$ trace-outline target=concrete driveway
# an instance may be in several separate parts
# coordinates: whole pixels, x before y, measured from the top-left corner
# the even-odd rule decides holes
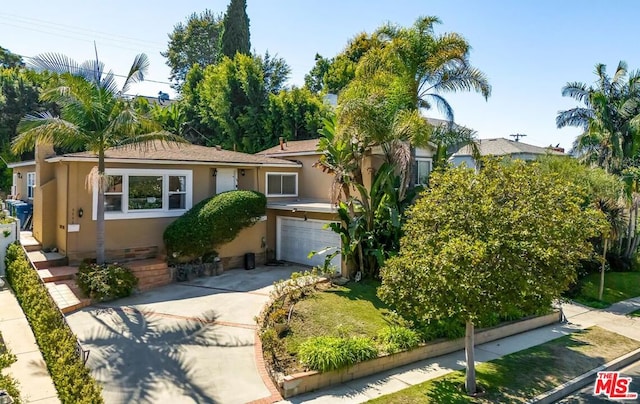
[[[288,278],[292,272],[305,270],[301,267],[289,266],[285,267],[260,267],[250,271],[233,270],[216,277],[200,278],[190,282],[176,283],[125,299],[89,307],[67,316],[69,324],[85,348],[90,350],[88,365],[103,388],[105,403],[160,403],[244,403],[262,399],[268,402],[276,398],[272,387],[256,362],[255,332],[257,327],[254,318],[266,303],[274,281]]]

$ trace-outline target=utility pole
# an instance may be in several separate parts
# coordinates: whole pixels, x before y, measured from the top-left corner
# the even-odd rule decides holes
[[[524,134],[520,134],[519,133],[515,134],[511,134],[508,136],[513,137],[514,137],[516,142],[518,142],[521,137],[525,137],[528,135]]]

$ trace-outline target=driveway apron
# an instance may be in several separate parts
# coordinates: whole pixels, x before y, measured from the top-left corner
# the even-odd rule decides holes
[[[89,307],[67,316],[67,320],[85,348],[90,350],[88,365],[103,388],[105,403],[156,403],[160,402],[183,403],[243,403],[259,400],[271,401],[273,392],[256,362],[255,341],[256,327],[255,318],[267,302],[274,281],[288,278],[293,271],[300,271],[306,268],[290,267],[261,267],[251,271],[233,270],[216,277],[200,278],[190,282],[176,283],[125,299]]]

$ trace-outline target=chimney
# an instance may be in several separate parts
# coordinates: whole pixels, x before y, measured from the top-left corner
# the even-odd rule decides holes
[[[284,150],[284,139],[283,137],[279,137],[280,149],[283,150]]]

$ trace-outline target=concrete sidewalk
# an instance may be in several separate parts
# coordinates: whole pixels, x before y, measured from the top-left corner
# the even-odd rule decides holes
[[[18,381],[22,400],[27,403],[52,404],[60,402],[54,385],[28,322],[14,294],[9,288],[5,287],[0,293],[0,332],[8,349],[17,357],[17,361],[4,371]]]
[[[568,322],[545,327],[477,346],[475,347],[476,363],[494,360],[502,356],[529,348],[594,325],[640,341],[640,319],[626,316],[629,313],[640,308],[640,298],[635,298],[617,303],[606,309],[600,310],[571,303],[563,303],[562,308]],[[464,351],[459,351],[454,353],[422,361],[332,387],[294,397],[282,403],[360,403],[401,390],[465,367]]]

